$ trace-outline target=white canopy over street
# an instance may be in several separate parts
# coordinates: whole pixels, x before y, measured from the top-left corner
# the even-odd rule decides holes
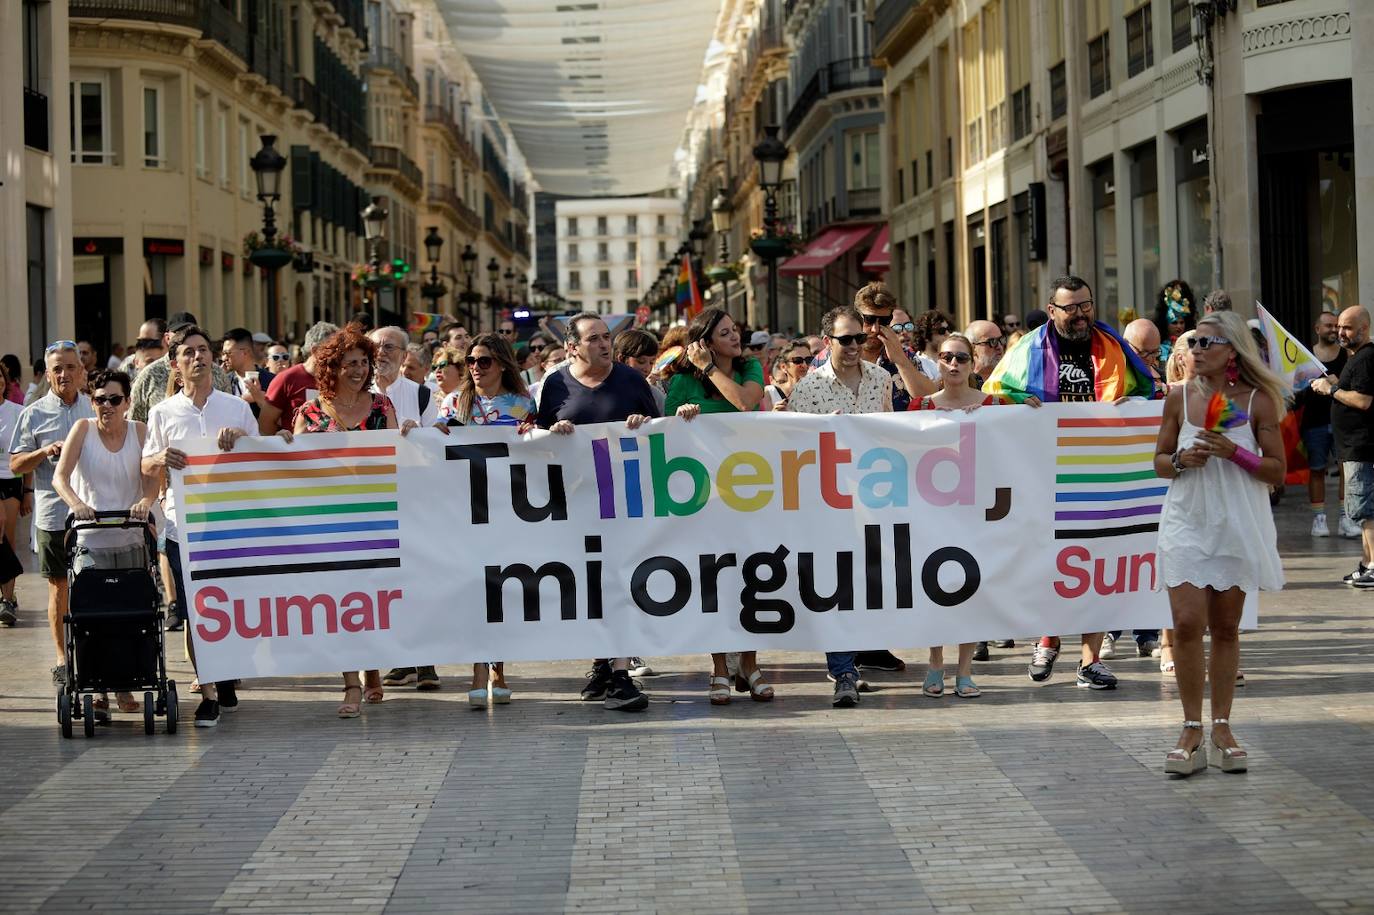
[[[687,114],[693,102],[720,5],[717,0],[441,0],[439,4],[459,49],[474,67],[494,108],[512,131],[540,187],[547,192],[583,196],[627,195],[650,192],[666,187]]]

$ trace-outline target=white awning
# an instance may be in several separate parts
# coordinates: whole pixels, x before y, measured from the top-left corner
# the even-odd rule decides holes
[[[477,73],[492,105],[511,130],[541,189],[553,193],[586,196],[630,195],[655,191],[668,186],[673,162],[701,76],[703,62],[719,10],[719,0],[438,0],[454,41]]]

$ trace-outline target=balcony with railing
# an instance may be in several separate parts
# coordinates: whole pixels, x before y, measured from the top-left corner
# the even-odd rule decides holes
[[[835,61],[816,71],[797,97],[788,113],[785,124],[785,133],[789,136],[797,129],[820,100],[836,93],[872,88],[882,88],[884,71],[869,65],[868,57]]]
[[[442,128],[457,150],[459,157],[472,166],[478,165],[480,160],[476,150],[464,134],[460,125],[451,109],[436,105],[425,105],[424,110],[425,123]]]
[[[475,232],[481,228],[482,222],[475,211],[465,203],[452,186],[438,183],[430,183],[425,186],[427,202],[431,205],[448,207],[453,213],[457,221],[470,231]]]
[[[490,139],[484,135],[482,141],[482,167],[504,199],[510,201],[511,185],[509,175],[502,161]]]
[[[45,152],[51,152],[49,121],[49,100],[47,96],[25,86],[23,90],[23,122],[24,146]]]
[[[204,38],[220,43],[246,63],[250,60],[248,27],[219,3],[194,0],[70,0],[68,7],[69,19],[124,20],[152,22],[200,30]]]
[[[294,79],[292,96],[295,100],[296,107],[309,112],[318,124],[326,127],[355,149],[365,154],[370,153],[368,133],[364,124],[350,115],[325,93],[320,92],[310,80],[298,75]]]
[[[371,50],[363,68],[370,71],[384,71],[395,75],[400,82],[404,84],[414,99],[418,101],[420,97],[419,84],[411,68],[399,53],[392,48],[374,45]]]
[[[921,4],[912,0],[880,0],[875,10],[872,28],[872,42],[875,50],[881,48],[887,40],[895,34],[909,13],[914,12]]]
[[[392,172],[398,174],[417,188],[424,188],[424,177],[418,165],[397,147],[373,144],[370,149],[371,170]]]

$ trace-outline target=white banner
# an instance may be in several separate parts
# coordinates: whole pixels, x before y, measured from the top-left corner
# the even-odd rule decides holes
[[[493,427],[417,431],[302,435],[290,446],[278,439],[245,439],[223,454],[209,440],[184,443],[192,464],[174,477],[200,677],[208,680],[490,660],[544,660],[745,650],[897,649],[1030,634],[1060,634],[1169,625],[1167,599],[1156,588],[1156,528],[1166,485],[1151,470],[1162,405],[1155,403],[984,408],[969,414],[914,413],[862,416],[738,415],[656,420],[631,433],[621,424],[580,427],[570,437]]]

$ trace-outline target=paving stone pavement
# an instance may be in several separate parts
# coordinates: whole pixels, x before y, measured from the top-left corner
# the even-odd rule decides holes
[[[775,652],[762,658],[780,698],[713,709],[705,699],[705,657],[654,658],[648,713],[622,717],[577,699],[585,663],[512,664],[513,704],[479,712],[467,708],[463,670],[443,667],[444,691],[430,695],[399,687],[355,721],[338,721],[339,684],[330,677],[253,681],[240,692],[242,709],[211,731],[190,727],[189,669],[178,648],[170,656],[183,693],[181,733],[144,737],[139,716],[119,715],[92,740],[59,736],[48,681],[51,649],[41,614],[43,590],[33,575],[20,580],[21,625],[0,638],[0,912],[578,913],[1007,912],[1374,912],[1374,598],[1338,584],[1358,553],[1352,541],[1309,539],[1303,495],[1292,489],[1278,513],[1289,588],[1261,600],[1261,631],[1241,640],[1246,679],[1232,716],[1254,766],[1247,775],[1167,780],[1160,767],[1181,718],[1174,684],[1151,659],[1116,658],[1121,689],[1100,694],[1074,688],[1071,663],[1043,686],[1026,680],[1027,640],[975,667],[981,700],[923,697],[924,652],[906,650],[907,672],[869,676],[878,688],[856,710],[833,710],[819,657]]]

